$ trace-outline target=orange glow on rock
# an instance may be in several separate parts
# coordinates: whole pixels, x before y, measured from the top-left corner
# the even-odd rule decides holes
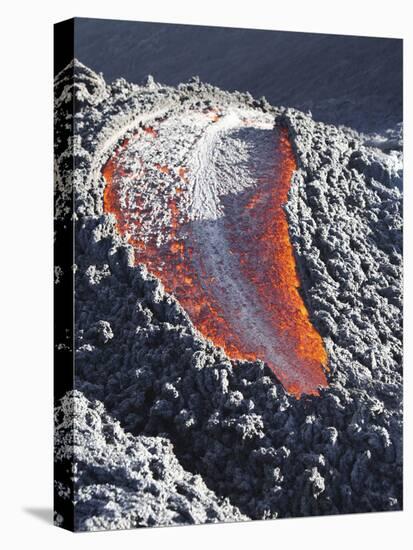
[[[155,163],[155,168],[161,172],[162,173],[169,174],[170,172],[170,171],[169,167],[165,165],[163,166],[157,163],[156,165]]]
[[[178,173],[180,178],[183,182],[187,183],[188,179],[187,176],[187,172],[186,168],[181,166],[179,169]]]
[[[221,114],[216,108],[212,107],[205,109],[204,112],[211,122],[216,122],[220,119],[222,115]]]
[[[229,302],[231,298],[225,288],[207,268],[205,263],[208,259],[199,248],[194,223],[187,218],[184,208],[180,206],[187,197],[188,174],[185,167],[178,168],[177,185],[167,190],[163,196],[167,224],[163,231],[164,240],[160,245],[156,234],[148,235],[141,229],[148,223],[150,207],[145,207],[144,198],[139,194],[133,205],[119,199],[119,182],[122,177],[128,177],[119,161],[119,155],[127,146],[126,140],[102,169],[106,183],[104,197],[104,212],[115,214],[118,233],[125,236],[134,248],[136,263],[142,263],[161,280],[168,292],[173,293],[188,313],[199,332],[223,348],[230,358],[242,360],[260,359],[267,363],[287,390],[298,398],[303,394],[318,395],[318,387],[326,387],[327,356],[322,339],[313,326],[299,290],[300,286],[293,249],[289,238],[288,223],[283,207],[287,201],[291,178],[296,167],[293,151],[286,130],[281,129],[274,147],[274,169],[271,177],[263,178],[259,185],[236,197],[228,196],[223,199],[224,207],[229,214],[234,211],[234,216],[227,215],[223,225],[229,245],[229,254],[239,267],[239,275],[253,291],[260,316],[269,334],[274,335],[277,349],[273,352],[266,343],[253,341],[239,329],[237,311]],[[170,174],[169,168],[154,165],[159,171]]]
[[[157,137],[158,135],[158,133],[154,128],[150,127],[146,127],[145,126],[144,131],[153,137]]]

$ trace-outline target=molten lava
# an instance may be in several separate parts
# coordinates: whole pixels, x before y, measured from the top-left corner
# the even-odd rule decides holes
[[[262,302],[262,309],[267,321],[275,332],[282,334],[282,349],[287,357],[296,364],[301,375],[297,378],[279,368],[276,364],[267,361],[287,390],[297,396],[303,393],[318,394],[317,387],[327,387],[325,372],[327,368],[327,355],[321,338],[310,321],[307,309],[299,290],[300,284],[297,272],[293,248],[290,241],[286,214],[283,208],[287,201],[292,176],[297,167],[286,129],[282,129],[274,156],[278,155],[278,160],[274,163],[273,178],[263,178],[259,187],[245,199],[245,208],[237,208],[238,214],[242,211],[240,223],[242,231],[237,227],[227,227],[234,245],[230,248],[239,254],[239,261],[244,277],[250,280]]]
[[[199,238],[204,226],[189,219],[185,205],[190,192],[188,168],[180,167],[175,175],[170,167],[158,164],[142,168],[141,174],[129,173],[122,160],[122,156],[127,154],[128,141],[124,141],[102,170],[106,185],[104,193],[104,210],[115,215],[118,232],[125,236],[134,248],[136,263],[144,263],[153,274],[160,278],[168,292],[173,293],[189,314],[195,326],[203,335],[222,347],[230,358],[244,360],[260,359],[266,362],[280,380],[287,391],[299,398],[303,394],[318,394],[318,388],[327,386],[326,374],[327,358],[322,339],[313,326],[299,290],[300,285],[283,205],[287,202],[291,178],[296,166],[292,149],[286,130],[274,131],[274,165],[271,175],[262,177],[258,185],[239,194],[231,194],[223,199],[225,214],[222,220],[205,223],[205,230],[223,238],[224,247],[207,248],[214,238]],[[175,184],[162,186],[156,200],[163,201],[163,223],[154,219],[154,211],[145,194],[144,173],[146,169],[156,170],[160,176],[171,179]],[[143,186],[132,201],[127,193],[121,198],[122,181],[136,180],[135,187]],[[239,278],[241,287],[248,289],[244,305],[239,306],[237,292],[230,292],[230,285]],[[155,130],[143,129],[155,139],[159,134]],[[262,337],[257,339],[248,327],[253,327]],[[223,281],[222,272],[234,275]],[[227,251],[224,257],[219,256],[223,248]]]

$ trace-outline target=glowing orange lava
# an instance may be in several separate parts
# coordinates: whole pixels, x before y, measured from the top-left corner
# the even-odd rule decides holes
[[[293,249],[290,241],[286,214],[283,208],[287,201],[292,176],[297,167],[288,134],[286,129],[281,129],[276,152],[279,157],[274,169],[272,178],[261,181],[261,185],[245,198],[244,208],[238,208],[238,212],[243,212],[240,222],[242,231],[237,227],[227,227],[234,244],[231,248],[239,255],[239,262],[245,278],[251,281],[262,301],[262,307],[267,321],[275,331],[282,334],[281,351],[295,363],[301,375],[296,379],[275,364],[269,364],[289,392],[298,396],[302,394],[318,394],[317,386],[326,387],[327,356],[322,339],[311,323],[307,310],[299,290],[300,286]]]
[[[205,336],[224,349],[230,358],[247,360],[262,359],[273,370],[288,392],[299,398],[303,393],[318,395],[318,387],[326,387],[327,356],[321,337],[312,325],[299,290],[300,285],[283,205],[287,202],[291,179],[296,164],[286,129],[281,129],[274,143],[274,169],[271,177],[263,178],[259,185],[238,196],[229,196],[224,203],[227,215],[222,226],[232,261],[237,263],[239,275],[254,293],[254,303],[262,325],[270,336],[268,345],[251,337],[240,329],[236,307],[231,304],[231,297],[206,264],[212,262],[197,240],[194,223],[187,219],[180,205],[188,191],[188,172],[183,166],[178,169],[175,186],[167,188],[163,197],[168,223],[166,229],[167,237],[160,245],[155,236],[148,236],[140,229],[149,221],[150,211],[143,198],[135,199],[132,205],[119,200],[119,180],[126,175],[118,157],[128,144],[126,140],[102,169],[106,184],[104,195],[104,210],[115,215],[119,233],[125,235],[134,248],[136,263],[144,263],[150,271],[160,278],[167,291],[174,294],[189,314],[196,328]],[[172,173],[171,168],[157,164],[153,167],[169,177]],[[144,129],[156,138],[157,132]],[[275,343],[271,349],[272,338]]]

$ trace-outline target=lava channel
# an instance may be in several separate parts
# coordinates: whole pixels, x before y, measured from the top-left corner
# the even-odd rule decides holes
[[[248,133],[242,128],[236,137],[253,142],[250,172],[253,176],[254,185],[219,195],[221,214],[214,219],[191,219],[190,208],[194,193],[190,170],[183,165],[174,171],[163,165],[139,160],[140,170],[136,169],[136,151],[126,139],[102,169],[105,180],[104,207],[106,212],[114,214],[118,230],[134,248],[136,264],[142,263],[162,281],[166,290],[176,297],[188,313],[199,332],[222,348],[231,359],[244,360],[261,359],[272,369],[287,391],[298,398],[303,394],[319,395],[319,387],[326,387],[327,356],[322,339],[312,324],[301,294],[293,249],[289,237],[288,224],[283,205],[287,202],[291,179],[296,165],[287,130],[275,128],[268,131],[254,129]],[[208,170],[208,186],[212,177],[220,178],[217,166],[213,172],[213,146],[210,152],[205,153],[202,170]],[[145,129],[130,141],[156,139],[160,131]]]

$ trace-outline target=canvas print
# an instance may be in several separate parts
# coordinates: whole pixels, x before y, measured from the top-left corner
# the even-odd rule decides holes
[[[402,175],[402,40],[394,39],[75,18],[55,25],[55,512],[55,523],[74,532],[399,510],[403,507],[402,420]]]

